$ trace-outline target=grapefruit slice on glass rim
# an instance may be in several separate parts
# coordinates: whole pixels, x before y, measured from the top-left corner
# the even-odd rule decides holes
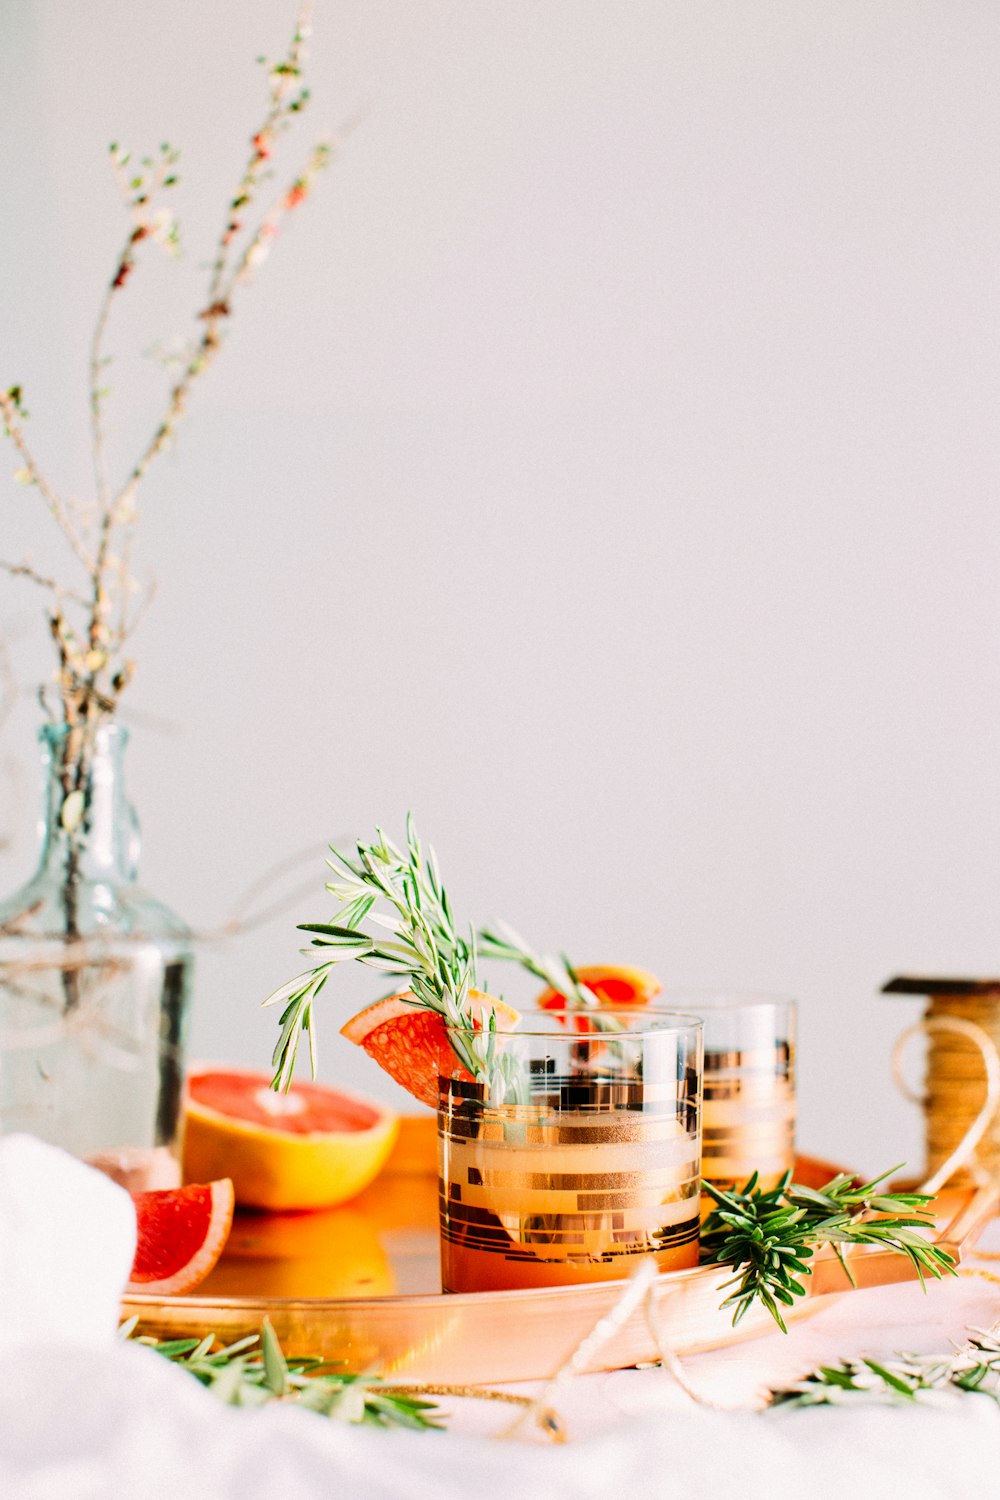
[[[154,1190],[132,1195],[137,1221],[137,1246],[126,1294],[181,1295],[192,1290],[205,1278],[219,1260],[231,1228],[234,1208],[233,1183],[226,1177],[206,1184],[194,1184],[176,1189]]]
[[[391,1108],[363,1095],[315,1082],[294,1080],[286,1093],[272,1090],[269,1074],[223,1065],[192,1068],[187,1077],[183,1158],[184,1173],[187,1180],[204,1180],[226,1175],[232,1178],[238,1205],[272,1211],[328,1208],[351,1199],[368,1186],[386,1162],[398,1133],[398,1117]]]
[[[435,1109],[438,1103],[438,1077],[442,1071],[452,1072],[458,1064],[447,1037],[445,1021],[440,1014],[417,1004],[410,992],[402,992],[374,1003],[352,1017],[341,1029],[341,1034],[364,1049],[391,1077],[417,1099]],[[520,1013],[500,1000],[474,990],[469,990],[469,1006],[474,1024],[488,1030],[491,1012],[498,1031],[513,1031],[520,1020]]]

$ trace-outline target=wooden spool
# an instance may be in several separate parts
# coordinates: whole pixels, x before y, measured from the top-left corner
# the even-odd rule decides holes
[[[899,976],[883,986],[883,993],[926,996],[927,1004],[923,1018],[900,1036],[893,1055],[893,1072],[900,1089],[924,1109],[928,1180],[923,1187],[933,1192],[947,1181],[957,1186],[1000,1181],[1000,979],[966,979]],[[902,1052],[909,1038],[918,1030],[927,1034],[928,1042],[924,1093],[915,1095],[902,1078]]]

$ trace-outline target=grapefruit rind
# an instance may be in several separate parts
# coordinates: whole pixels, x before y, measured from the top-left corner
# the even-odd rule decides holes
[[[440,1014],[415,1003],[407,991],[376,1002],[355,1015],[341,1029],[341,1034],[364,1050],[399,1084],[420,1102],[436,1109],[438,1101],[438,1078],[443,1073],[470,1078],[458,1063],[447,1037],[445,1021]],[[500,1000],[471,989],[468,998],[474,1022],[486,1023],[490,1013],[494,1014],[497,1031],[513,1031],[521,1020],[520,1013]]]
[[[224,1173],[233,1179],[236,1202],[242,1207],[277,1212],[332,1208],[357,1196],[382,1170],[395,1142],[399,1126],[397,1114],[381,1102],[353,1091],[329,1088],[329,1094],[372,1113],[374,1123],[362,1129],[302,1131],[282,1130],[280,1111],[270,1125],[241,1119],[186,1096],[184,1108],[185,1124],[183,1162],[185,1180],[204,1180]],[[242,1078],[257,1087],[267,1088],[270,1076],[253,1070],[204,1067],[189,1073],[191,1082],[204,1074],[223,1072]],[[292,1097],[301,1086],[293,1081],[289,1093]],[[307,1085],[312,1090],[324,1085]]]
[[[235,1203],[233,1184],[229,1178],[223,1178],[206,1183],[133,1195],[137,1218],[137,1248],[130,1278],[124,1293],[154,1296],[184,1295],[199,1285],[218,1262],[230,1233]],[[195,1250],[166,1275],[161,1274],[164,1260],[170,1261],[171,1237],[176,1241],[186,1231],[189,1235],[207,1205],[208,1215],[205,1231]]]

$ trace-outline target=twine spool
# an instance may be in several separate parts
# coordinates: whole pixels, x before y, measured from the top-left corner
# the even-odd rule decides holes
[[[932,995],[923,1019],[906,1030],[897,1041],[892,1058],[893,1076],[902,1093],[925,1109],[927,1179],[921,1190],[934,1193],[948,1181],[958,1187],[1000,1181],[1000,993],[969,996]],[[901,1074],[902,1053],[908,1040],[919,1031],[929,1036],[925,1088],[922,1095],[914,1094]]]

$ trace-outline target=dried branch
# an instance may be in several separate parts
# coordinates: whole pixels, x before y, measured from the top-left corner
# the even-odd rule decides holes
[[[85,606],[87,602],[82,595],[66,589],[54,579],[40,573],[27,561],[17,564],[0,559],[0,569],[13,577],[22,577],[49,591],[53,592],[61,598]]]
[[[79,593],[36,569],[30,561],[0,564],[10,576],[26,578],[55,596],[48,621],[60,663],[57,680],[63,718],[74,731],[87,729],[115,711],[120,693],[131,679],[135,664],[120,658],[123,647],[149,606],[151,589],[133,610],[129,599],[139,589],[130,572],[138,487],[155,458],[168,445],[185,410],[192,385],[216,358],[231,311],[234,288],[264,256],[284,217],[307,197],[331,150],[324,142],[316,146],[298,176],[264,216],[241,252],[236,247],[262,183],[268,176],[275,139],[307,105],[309,95],[302,82],[311,6],[299,10],[290,44],[282,61],[268,66],[266,110],[252,137],[250,153],[227,209],[208,279],[207,298],[197,315],[198,331],[167,394],[166,408],[151,437],[116,492],[109,478],[104,420],[107,333],[116,302],[136,266],[139,247],[149,241],[176,252],[180,237],[173,215],[161,205],[162,195],[176,183],[177,151],[164,143],[157,154],[134,163],[128,152],[112,144],[110,162],[131,223],[101,298],[89,348],[89,415],[96,504],[86,509],[73,499],[62,500],[40,471],[23,435],[25,412],[19,385],[0,392],[0,424],[23,462],[15,478],[37,489],[85,573],[86,583]],[[67,606],[82,612],[82,622],[69,620]],[[82,754],[75,734],[73,754]]]
[[[101,302],[90,350],[90,404],[93,459],[100,514],[98,540],[93,579],[93,614],[90,633],[90,647],[99,648],[106,639],[104,575],[110,560],[110,547],[114,529],[120,521],[131,522],[131,508],[112,501],[104,453],[102,372],[108,362],[103,353],[103,342],[114,300],[127,284],[135,265],[136,248],[144,241],[158,241],[174,254],[180,246],[176,222],[168,211],[154,209],[160,193],[176,184],[177,151],[164,142],[156,161],[146,157],[139,165],[139,171],[127,172],[131,157],[114,143],[111,148],[112,163],[121,196],[132,220],[132,228],[117,258],[115,268]],[[128,594],[129,580],[126,566],[119,570],[118,586],[123,596]],[[124,608],[120,617],[120,633],[124,626]]]
[[[212,269],[206,304],[207,309],[224,300],[222,290],[231,247],[245,225],[240,216],[251,205],[256,189],[268,172],[267,164],[271,158],[274,139],[279,131],[287,128],[292,116],[304,108],[309,99],[308,89],[294,92],[303,73],[306,39],[311,33],[312,4],[306,2],[299,10],[293,35],[286,58],[269,71],[269,105],[263,121],[251,138],[251,152],[242,176],[231,198]]]
[[[35,487],[43,499],[50,513],[80,561],[89,573],[94,564],[66,508],[43,475],[28,447],[23,433],[22,420],[26,414],[23,407],[20,387],[14,386],[5,391],[0,389],[0,413],[5,434],[13,443],[22,460],[23,468],[14,474],[18,482]]]
[[[242,177],[229,204],[212,269],[205,306],[198,315],[203,329],[169,395],[166,411],[115,500],[111,513],[125,517],[131,510],[136,490],[156,457],[166,448],[184,411],[192,384],[209,368],[221,346],[225,326],[232,314],[233,296],[237,283],[246,282],[253,267],[264,259],[284,217],[308,197],[317,175],[329,163],[331,145],[321,141],[314,149],[305,166],[265,216],[231,269],[232,245],[244,228],[244,216],[265,176],[265,165],[272,155],[274,139],[308,103],[309,90],[296,88],[301,75],[311,7],[305,5],[300,12],[286,58],[269,70],[269,109],[251,139],[252,150]]]

